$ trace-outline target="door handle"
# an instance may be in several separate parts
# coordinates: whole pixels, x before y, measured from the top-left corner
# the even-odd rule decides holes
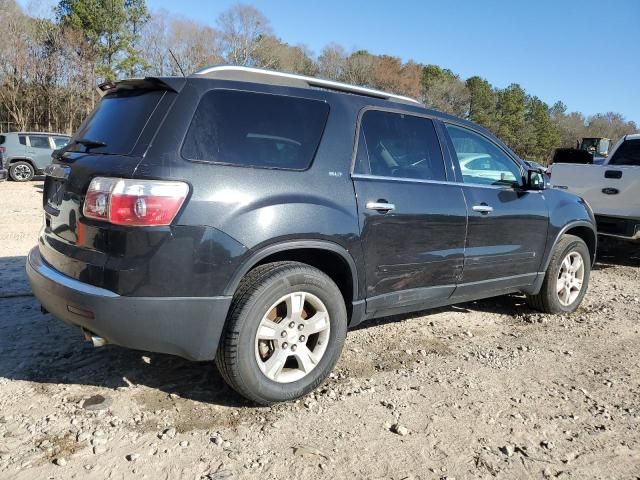
[[[480,204],[482,205],[477,205],[472,207],[472,210],[483,214],[487,214],[492,213],[494,209],[490,206],[485,204]]]
[[[394,210],[395,209],[395,205],[387,202],[385,201],[379,201],[375,202],[369,202],[366,204],[366,208],[370,210],[374,210],[383,213]]]
[[[605,178],[610,179],[621,179],[623,175],[623,172],[619,170],[609,170],[605,171]]]

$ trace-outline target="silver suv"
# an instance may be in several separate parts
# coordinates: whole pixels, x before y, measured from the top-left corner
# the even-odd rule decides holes
[[[31,180],[37,174],[41,174],[51,162],[52,152],[65,146],[69,141],[69,136],[63,134],[28,132],[13,132],[0,135],[0,156],[3,160],[2,168],[7,169],[11,179],[22,182]]]

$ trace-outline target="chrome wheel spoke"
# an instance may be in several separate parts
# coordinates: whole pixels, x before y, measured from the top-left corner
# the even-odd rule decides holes
[[[298,361],[298,366],[306,373],[310,372],[316,365],[318,361],[313,354],[306,345],[300,345],[294,354],[294,356]]]
[[[565,288],[563,295],[563,300],[565,304],[566,305],[570,303],[570,299],[571,291],[569,288]]]
[[[277,349],[271,356],[264,364],[264,371],[267,376],[271,379],[277,379],[284,367],[287,359],[289,355],[286,351],[282,349]]]
[[[571,270],[574,274],[578,272],[582,267],[582,259],[580,255],[577,255],[577,256],[573,258],[572,266],[572,270]]]
[[[312,317],[308,319],[304,323],[304,331],[307,336],[312,334],[321,332],[329,328],[329,318],[327,312],[318,312]]]
[[[287,311],[287,318],[295,320],[302,318],[302,314],[303,312],[306,295],[304,292],[297,292],[292,294],[288,297],[286,301]]]
[[[274,340],[278,338],[278,332],[280,328],[279,324],[268,319],[264,319],[261,323],[258,330],[257,334],[257,338],[261,340]]]

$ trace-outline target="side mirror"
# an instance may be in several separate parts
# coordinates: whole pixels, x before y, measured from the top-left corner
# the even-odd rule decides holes
[[[526,188],[528,190],[544,190],[546,187],[546,182],[544,172],[539,169],[530,169],[527,171]]]

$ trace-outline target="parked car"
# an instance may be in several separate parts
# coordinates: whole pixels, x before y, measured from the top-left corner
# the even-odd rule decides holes
[[[551,180],[556,188],[567,190],[584,198],[591,206],[595,214],[599,234],[629,241],[640,241],[640,134],[624,136],[615,146],[603,164],[576,164],[554,163],[551,169]]]
[[[4,135],[0,135],[0,181],[3,181],[7,179],[8,175],[8,173],[5,167],[4,152],[5,148],[1,145],[3,144],[5,139]]]
[[[3,153],[4,159],[3,165],[8,171],[10,178],[15,181],[29,181],[36,175],[42,174],[45,168],[50,164],[53,151],[64,147],[68,142],[70,137],[62,134],[27,132],[12,132],[0,135],[0,149]]]
[[[498,159],[494,159],[490,154],[480,154],[475,153],[469,154],[465,154],[458,155],[463,181],[471,183],[484,183],[492,185],[503,183],[512,185],[516,178],[513,172],[505,168],[505,164]]]
[[[547,188],[542,173],[528,166],[498,139],[476,124],[425,108],[415,100],[383,92],[312,78],[240,67],[212,67],[186,78],[146,78],[103,85],[104,98],[47,171],[44,194],[45,223],[37,246],[28,254],[27,271],[33,291],[47,312],[81,329],[98,346],[108,342],[131,348],[179,355],[192,360],[216,360],[221,374],[236,391],[260,405],[298,398],[317,387],[333,368],[341,352],[347,329],[373,318],[517,292],[525,293],[531,306],[549,313],[573,313],[585,294],[596,249],[594,216],[586,203],[575,195]],[[460,158],[485,154],[500,171],[499,180],[479,176],[464,178]]]

